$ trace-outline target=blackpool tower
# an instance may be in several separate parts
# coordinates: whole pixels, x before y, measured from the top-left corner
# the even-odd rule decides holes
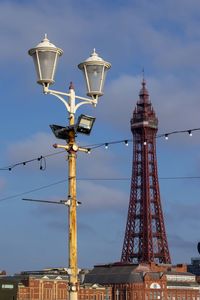
[[[167,264],[171,262],[165,229],[164,220],[161,204],[158,177],[156,153],[156,135],[158,128],[158,120],[155,113],[149,98],[149,95],[144,78],[142,82],[142,87],[139,94],[139,99],[136,105],[131,122],[131,129],[133,136],[133,161],[131,185],[130,199],[124,240],[121,258],[121,262],[126,263],[149,263],[151,262]]]

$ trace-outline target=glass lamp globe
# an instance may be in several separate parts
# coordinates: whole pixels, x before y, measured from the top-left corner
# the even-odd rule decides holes
[[[54,78],[57,65],[58,59],[63,53],[62,49],[58,48],[48,40],[46,33],[45,36],[43,40],[34,48],[33,48],[28,51],[29,55],[33,57],[33,59],[37,75],[37,81],[38,83],[43,85],[48,86],[54,83]]]
[[[83,71],[84,76],[86,81],[87,91],[87,95],[93,98],[96,98],[103,95],[103,89],[106,76],[107,70],[110,69],[111,65],[110,63],[105,61],[96,53],[95,48],[94,50],[90,57],[83,62],[78,65],[78,68]]]

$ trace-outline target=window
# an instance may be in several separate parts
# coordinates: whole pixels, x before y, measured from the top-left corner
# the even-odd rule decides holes
[[[157,283],[152,283],[150,286],[151,289],[160,289],[162,287]]]
[[[2,284],[2,289],[13,289],[14,287],[14,285],[12,284]]]

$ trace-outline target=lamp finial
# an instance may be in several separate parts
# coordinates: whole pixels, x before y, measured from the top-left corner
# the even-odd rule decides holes
[[[73,82],[71,80],[69,87],[69,89],[73,89],[74,91],[75,88]]]

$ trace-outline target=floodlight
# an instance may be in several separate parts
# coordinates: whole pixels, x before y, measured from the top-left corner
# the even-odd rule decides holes
[[[76,125],[76,131],[81,133],[89,135],[92,129],[93,125],[95,121],[95,118],[93,117],[82,114],[81,114],[78,119],[78,121]]]

